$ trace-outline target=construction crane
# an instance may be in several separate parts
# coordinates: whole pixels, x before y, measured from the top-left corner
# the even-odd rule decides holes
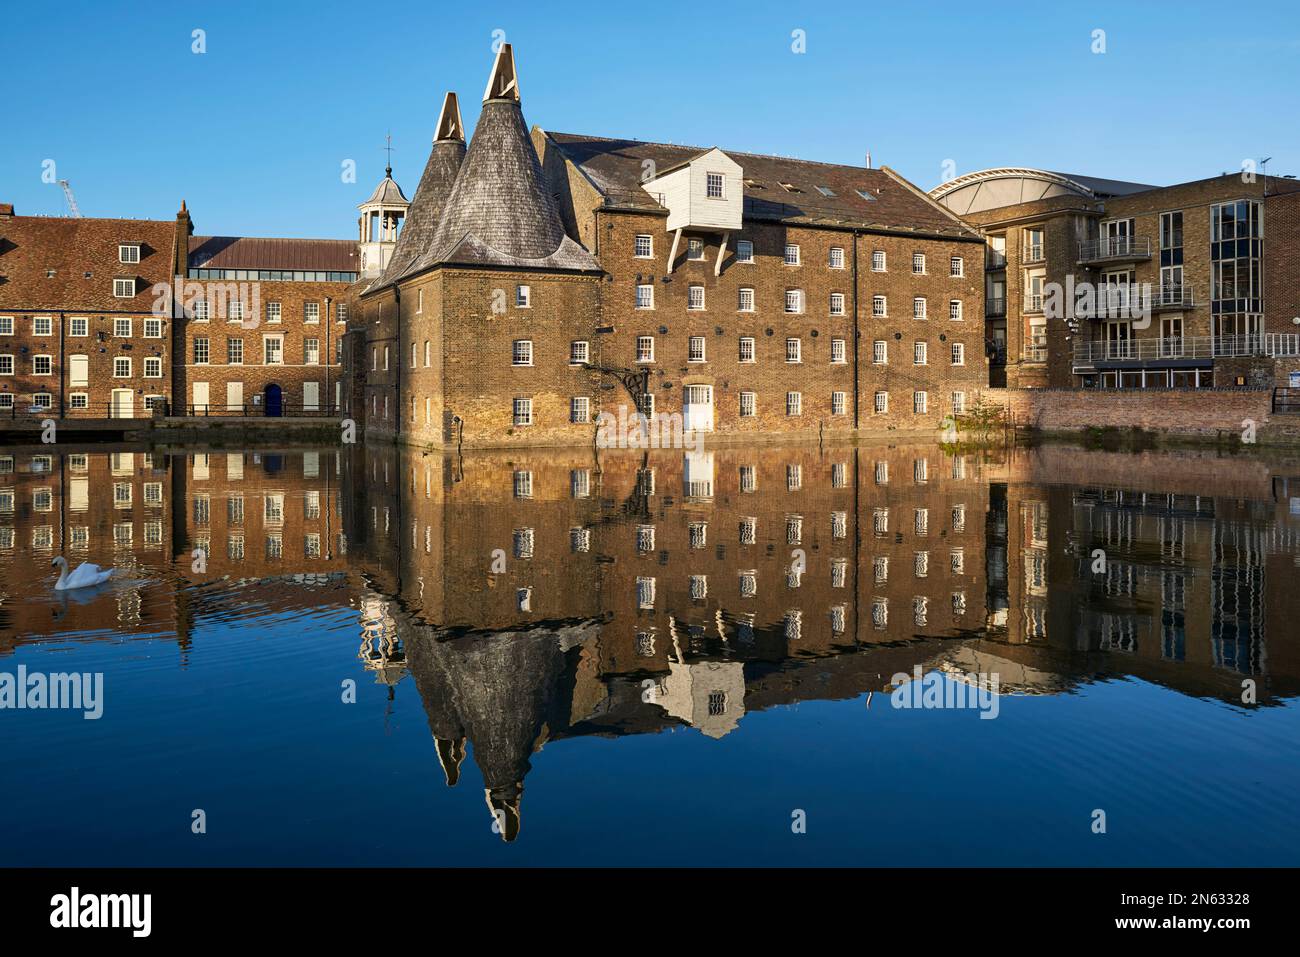
[[[80,218],[81,215],[68,180],[64,179],[58,181],[63,190],[69,210],[70,216],[74,218]]]

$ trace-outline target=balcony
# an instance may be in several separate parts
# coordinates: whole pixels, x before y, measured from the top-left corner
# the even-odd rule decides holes
[[[1204,337],[1156,338],[1085,342],[1076,343],[1073,356],[1074,366],[1091,366],[1101,362],[1145,362],[1165,360],[1223,358],[1253,356],[1286,357],[1300,357],[1300,333]]]
[[[1155,313],[1187,310],[1193,308],[1196,302],[1193,287],[1185,285],[1171,285],[1153,288],[1145,284],[1135,284],[1126,286],[1103,284],[1097,286],[1091,310],[1084,304],[1076,307],[1076,317],[1086,319],[1131,319]]]
[[[1043,304],[1044,300],[1043,294],[1039,293],[1027,293],[1024,298],[1024,307],[1023,311],[1027,313],[1042,313],[1044,308]]]
[[[1023,246],[1022,253],[1022,264],[1028,264],[1039,263],[1045,261],[1045,247],[1043,243],[1028,243]]]
[[[1006,315],[1006,302],[1004,298],[987,298],[985,315],[990,318],[1003,317]]]
[[[1149,237],[1109,237],[1081,242],[1079,246],[1078,263],[1083,264],[1097,264],[1141,261],[1151,259],[1151,246]]]
[[[1179,311],[1193,308],[1196,304],[1193,287],[1189,285],[1167,285],[1151,289],[1147,295],[1150,311],[1154,312],[1171,311]]]
[[[1000,252],[990,249],[986,251],[986,270],[994,270],[1006,268],[1006,256],[1005,252]]]

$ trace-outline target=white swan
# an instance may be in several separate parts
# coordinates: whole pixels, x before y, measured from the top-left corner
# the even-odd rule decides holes
[[[55,586],[55,590],[71,590],[100,584],[108,580],[114,574],[113,569],[102,569],[98,566],[88,562],[84,563],[69,575],[67,561],[64,557],[60,556],[53,559],[51,564],[61,566],[61,574]]]

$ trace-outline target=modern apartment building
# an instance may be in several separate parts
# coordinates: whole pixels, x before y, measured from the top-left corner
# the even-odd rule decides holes
[[[1003,168],[968,174],[937,187],[930,195],[986,235],[987,328],[993,354],[991,383],[1013,387],[1198,388],[1262,383],[1262,377],[1243,372],[1257,360],[1300,356],[1300,338],[1290,320],[1270,311],[1264,292],[1269,260],[1274,259],[1276,272],[1289,273],[1294,241],[1266,236],[1265,206],[1300,188],[1292,179],[1234,173],[1164,188],[1021,168]]]
[[[730,435],[935,431],[946,416],[962,412],[988,382],[983,323],[982,238],[890,169],[850,167],[729,151],[549,132],[524,126],[512,49],[504,44],[494,63],[479,122],[467,150],[454,94],[444,102],[430,158],[383,274],[358,290],[349,335],[354,418],[364,416],[368,431],[423,444],[591,444],[603,412],[624,422],[640,413],[688,432]]]

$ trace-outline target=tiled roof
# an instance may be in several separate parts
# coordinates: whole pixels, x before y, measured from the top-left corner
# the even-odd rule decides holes
[[[407,214],[391,259],[382,276],[369,289],[378,289],[398,280],[411,271],[416,261],[429,251],[444,207],[466,153],[455,96],[449,92],[445,100],[439,124],[439,139],[434,141],[426,166]]]
[[[189,241],[189,261],[191,268],[326,271],[357,272],[359,268],[357,243],[349,240],[242,237],[210,237],[192,236]]]
[[[154,302],[153,284],[171,281],[175,221],[90,218],[16,216],[0,220],[0,308],[94,311],[149,312]],[[113,296],[114,278],[135,278],[137,294],[131,298]],[[140,262],[127,265],[120,262],[118,243],[140,244]]]
[[[872,228],[931,231],[964,234],[970,232],[955,218],[889,171],[734,151],[722,147],[722,151],[742,167],[744,180],[744,214],[746,218],[848,225]],[[659,175],[706,152],[708,148],[552,132],[545,135],[612,201],[645,194],[642,184],[645,161],[650,160]]]
[[[485,100],[472,140],[446,204],[429,251],[417,261],[411,272],[442,263],[588,271],[599,271],[599,265],[587,251],[566,235],[553,199],[545,188],[538,156],[526,128],[517,96],[512,56],[503,44],[509,64],[504,69],[500,55],[488,88],[492,90],[499,74],[508,69],[509,93]]]

